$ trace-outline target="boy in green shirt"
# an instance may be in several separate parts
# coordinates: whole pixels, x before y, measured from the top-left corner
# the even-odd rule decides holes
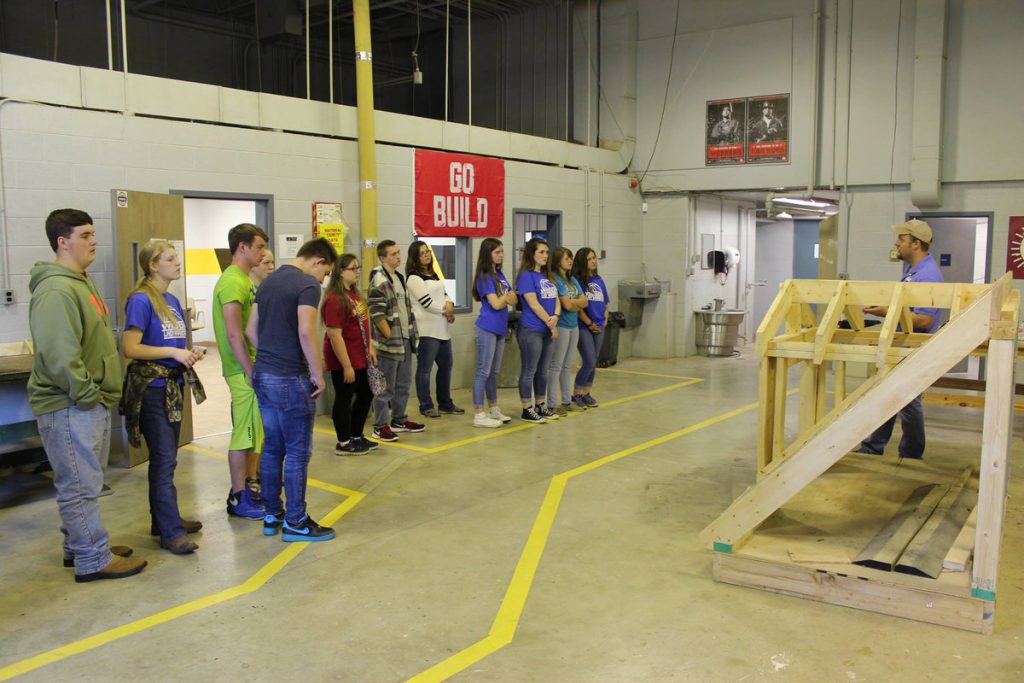
[[[214,288],[212,312],[216,341],[222,364],[222,371],[231,393],[232,432],[228,453],[231,487],[227,501],[227,514],[254,520],[262,519],[265,511],[261,499],[247,483],[255,483],[259,469],[259,452],[263,438],[263,430],[255,394],[250,383],[255,350],[246,338],[244,332],[255,296],[255,288],[249,276],[251,269],[259,265],[265,254],[268,238],[263,228],[244,222],[232,228],[227,234],[233,262],[225,269]]]

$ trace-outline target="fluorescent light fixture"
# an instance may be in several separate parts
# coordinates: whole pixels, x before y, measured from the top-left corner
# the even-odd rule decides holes
[[[782,203],[819,209],[834,206],[830,203],[804,199],[800,198],[777,197],[772,200],[776,203]]]
[[[784,211],[779,213],[774,217],[779,218],[792,219],[793,217],[792,215],[787,212]]]

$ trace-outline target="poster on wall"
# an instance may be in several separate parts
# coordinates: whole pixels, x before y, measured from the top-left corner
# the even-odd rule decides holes
[[[504,160],[494,158],[417,149],[415,153],[415,184],[414,227],[418,236],[444,237],[465,236],[475,237],[499,236],[503,234],[505,177]]]
[[[788,116],[789,94],[782,94],[752,97],[747,98],[746,153],[746,163],[783,163],[789,161],[789,135]]]
[[[1007,249],[1007,262],[1006,269],[1011,272],[1013,279],[1024,279],[1024,216],[1011,216],[1009,219],[1009,225]]]
[[[330,241],[339,254],[345,252],[345,238],[349,228],[343,220],[342,204],[334,202],[312,202],[312,218],[313,222],[312,231],[314,238],[323,237]]]
[[[706,166],[740,164],[745,162],[744,151],[746,112],[746,99],[732,99],[706,101]]]

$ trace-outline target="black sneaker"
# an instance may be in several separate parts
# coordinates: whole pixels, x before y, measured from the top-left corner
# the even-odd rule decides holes
[[[353,437],[353,441],[357,440],[364,446],[369,450],[375,450],[379,448],[379,443],[368,439],[361,435],[357,437]]]
[[[539,404],[541,405],[536,406],[535,411],[542,417],[549,421],[560,419],[558,415],[544,404]]]
[[[441,413],[446,414],[451,414],[460,415],[465,414],[466,410],[454,404],[450,405],[452,406],[446,407],[440,407],[439,409]]]
[[[529,407],[522,410],[521,419],[526,422],[530,422],[540,424],[546,423],[548,421],[538,413],[537,413],[533,407]]]
[[[335,454],[340,456],[353,455],[361,455],[367,453],[369,449],[360,439],[352,438],[344,445],[338,445],[335,450]]]
[[[277,514],[268,514],[263,517],[263,535],[268,536],[275,536],[281,528],[284,522],[284,513],[279,513]]]
[[[405,432],[416,433],[425,431],[425,425],[407,419],[402,421],[392,421],[390,427],[393,432]]]
[[[331,528],[321,526],[312,520],[307,513],[299,523],[293,525],[285,520],[282,527],[282,540],[286,542],[314,542],[331,540],[336,536],[335,531]]]

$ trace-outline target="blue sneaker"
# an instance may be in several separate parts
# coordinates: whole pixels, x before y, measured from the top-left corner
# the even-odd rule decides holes
[[[268,536],[273,536],[277,534],[284,522],[284,512],[276,514],[268,514],[263,517],[263,535]]]
[[[262,520],[266,514],[264,505],[256,501],[253,493],[248,489],[243,489],[242,491],[230,493],[227,500],[227,512],[229,515],[236,516],[252,520]]]
[[[331,528],[321,526],[312,520],[307,513],[299,523],[294,524],[284,521],[282,531],[282,540],[286,542],[312,542],[332,540],[335,536],[335,531]]]

